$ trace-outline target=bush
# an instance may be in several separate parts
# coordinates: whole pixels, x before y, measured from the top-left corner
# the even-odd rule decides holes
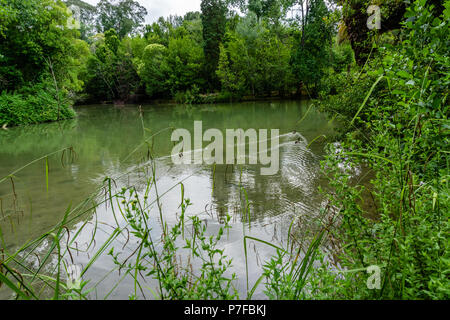
[[[70,106],[69,102],[63,94],[58,92],[48,83],[43,82],[31,87],[26,87],[18,91],[12,93],[4,92],[0,95],[0,125],[14,126],[28,124],[33,124],[72,118],[76,115]]]
[[[337,212],[337,229],[335,235],[344,245],[338,259],[340,267],[348,269],[341,277],[332,276],[326,277],[331,283],[322,283],[322,289],[332,285],[333,293],[328,292],[327,298],[352,299],[448,299],[450,295],[449,265],[450,257],[448,247],[450,200],[449,194],[448,137],[448,107],[449,67],[448,49],[450,42],[447,30],[450,18],[450,1],[446,1],[446,10],[440,18],[433,16],[433,9],[423,0],[416,0],[407,10],[402,36],[403,42],[394,47],[387,46],[380,48],[380,55],[368,64],[368,72],[325,104],[325,109],[337,112],[352,125],[357,125],[365,139],[356,139],[353,132],[348,133],[338,149],[331,146],[324,167],[331,183],[330,204]],[[348,270],[363,270],[372,265],[380,267],[382,271],[380,290],[368,290],[365,278]],[[344,161],[345,166],[364,166],[376,174],[369,186],[355,184],[352,173],[341,170]],[[384,79],[370,95],[370,89],[381,75]],[[372,204],[374,213],[369,210],[364,202]],[[369,197],[363,197],[363,191],[368,191]]]

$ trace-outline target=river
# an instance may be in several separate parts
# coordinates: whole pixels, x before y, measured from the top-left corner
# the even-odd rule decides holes
[[[233,270],[240,280],[235,283],[244,298],[246,291],[245,275],[246,271],[243,242],[244,234],[281,246],[286,244],[289,227],[293,221],[298,234],[311,232],[325,200],[318,188],[327,184],[320,170],[320,161],[324,154],[324,139],[316,137],[333,135],[334,125],[306,101],[283,101],[278,102],[253,102],[195,106],[173,105],[114,106],[98,105],[76,107],[77,118],[66,121],[0,130],[0,179],[22,167],[26,167],[1,183],[0,187],[2,248],[10,253],[26,243],[47,232],[61,220],[68,208],[73,209],[92,195],[92,199],[82,207],[96,206],[96,210],[89,210],[67,225],[72,235],[84,225],[76,244],[80,251],[72,250],[70,259],[66,257],[66,262],[85,266],[91,257],[108,238],[117,223],[122,224],[124,219],[114,217],[111,206],[102,202],[104,193],[98,191],[104,183],[105,177],[111,177],[114,190],[133,185],[142,193],[149,174],[148,163],[154,164],[162,212],[165,222],[170,225],[175,223],[180,210],[181,188],[178,183],[183,182],[185,196],[193,203],[188,209],[188,215],[197,215],[208,224],[208,231],[212,234],[224,223],[221,218],[228,214],[232,217],[231,228],[220,245],[232,260]],[[192,165],[174,165],[170,156],[173,145],[169,128],[184,128],[193,133],[194,121],[202,121],[203,130],[215,128],[223,132],[227,129],[280,129],[280,169],[275,175],[267,176],[261,175],[260,166],[247,164],[237,166],[196,164]],[[132,276],[122,279],[118,272],[108,272],[116,266],[105,252],[83,277],[97,284],[90,297],[97,298],[124,299],[134,292]],[[259,242],[249,242],[248,250],[249,283],[253,285],[260,275],[263,264],[274,250]],[[134,250],[130,240],[124,236],[117,239],[116,247],[123,260]],[[34,254],[27,257],[27,264],[37,266],[49,244],[49,240],[41,243]],[[242,211],[242,190],[247,194],[250,217]],[[156,206],[148,210],[155,222],[160,213]],[[95,241],[87,253],[80,249],[88,245],[94,234]],[[264,298],[262,285],[253,298]],[[156,221],[151,227],[154,232],[162,232]],[[0,292],[0,298],[7,298],[4,287]],[[144,290],[145,298],[151,298],[150,292]],[[110,293],[117,281],[121,281],[119,286]],[[149,288],[155,283],[148,279]],[[55,152],[67,148],[72,150]]]

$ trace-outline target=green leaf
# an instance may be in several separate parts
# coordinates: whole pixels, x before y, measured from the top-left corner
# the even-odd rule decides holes
[[[397,72],[397,75],[401,77],[406,79],[410,79],[411,77],[411,75],[407,72],[403,70],[401,70]]]

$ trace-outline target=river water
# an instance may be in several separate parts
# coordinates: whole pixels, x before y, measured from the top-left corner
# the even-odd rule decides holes
[[[333,125],[307,101],[284,101],[280,102],[259,102],[195,106],[171,105],[126,106],[122,107],[99,105],[76,107],[78,117],[73,120],[0,130],[0,179],[25,166],[22,170],[0,183],[0,226],[2,234],[1,248],[11,253],[26,243],[49,231],[62,220],[66,211],[71,210],[90,197],[81,208],[84,214],[66,224],[72,236],[83,226],[75,244],[79,251],[74,250],[65,259],[65,263],[86,266],[90,258],[107,239],[117,224],[124,224],[123,219],[114,215],[111,206],[102,202],[105,194],[97,191],[103,186],[105,177],[113,178],[112,187],[116,190],[131,186],[143,193],[149,174],[149,162],[154,166],[163,219],[169,226],[175,223],[180,211],[181,187],[178,183],[183,182],[185,198],[189,198],[192,204],[188,209],[188,215],[197,215],[208,224],[208,230],[212,235],[222,225],[224,216],[231,215],[231,228],[220,244],[232,261],[233,269],[239,279],[235,286],[245,299],[246,289],[246,265],[243,242],[244,234],[281,246],[285,245],[292,220],[298,234],[305,234],[312,231],[325,201],[318,188],[327,184],[319,169],[324,152],[325,139],[319,138],[307,147],[316,137],[333,135]],[[267,176],[261,175],[261,165],[174,165],[170,156],[173,145],[170,128],[184,128],[193,133],[194,121],[202,121],[203,130],[215,128],[225,133],[225,129],[280,129],[280,169],[275,175]],[[83,277],[91,280],[90,284],[97,284],[90,298],[124,299],[135,291],[132,276],[124,277],[117,272],[110,272],[115,266],[107,249]],[[248,276],[250,286],[260,277],[263,263],[274,253],[273,249],[261,243],[249,241],[248,246]],[[112,244],[123,260],[133,252],[136,241],[123,235]],[[37,266],[52,241],[48,237],[25,259],[28,264]],[[160,224],[156,222],[160,212],[156,205],[148,210],[153,219],[152,232],[161,232]],[[247,195],[249,211],[242,210],[243,189]],[[156,290],[155,283],[150,279],[145,279],[146,286]],[[262,285],[256,292],[254,298],[264,298]],[[144,289],[137,295],[152,298],[151,292]],[[4,287],[0,292],[0,298],[8,298]],[[48,269],[56,262],[50,258]],[[82,251],[90,245],[89,251]],[[119,281],[119,285],[110,293]]]

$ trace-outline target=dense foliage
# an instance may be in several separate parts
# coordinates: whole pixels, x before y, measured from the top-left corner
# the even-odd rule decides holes
[[[450,19],[450,1],[445,1],[445,10],[437,11],[424,0],[417,0],[407,8],[398,39],[394,45],[382,41],[376,33],[371,35],[378,52],[367,62],[367,68],[339,87],[338,92],[321,106],[326,110],[335,112],[347,129],[340,146],[332,145],[325,165],[332,187],[330,202],[335,208],[337,231],[335,236],[346,245],[339,256],[339,264],[353,270],[374,265],[382,267],[382,280],[380,290],[368,290],[361,273],[348,273],[341,277],[326,272],[319,275],[322,282],[327,279],[333,283],[334,291],[317,289],[316,293],[331,298],[435,299],[448,299],[450,295],[448,242],[449,236],[449,171],[448,154],[449,132],[449,64],[448,50],[450,43],[448,31]],[[373,176],[368,187],[354,181],[351,168],[359,165],[370,168]],[[342,160],[350,170],[342,172]]]
[[[143,27],[146,9],[133,0],[101,1],[95,8],[77,0],[65,1],[70,4],[82,6],[80,32],[71,26],[70,14],[62,1],[44,0],[0,0],[0,127],[60,120],[75,116],[69,106],[73,99],[122,103],[140,99],[173,98],[180,103],[197,103],[236,100],[244,97],[281,96],[304,94],[317,98],[317,104],[341,125],[340,142],[328,145],[327,156],[323,163],[324,174],[330,179],[329,200],[323,212],[328,223],[324,231],[314,238],[300,262],[301,247],[293,260],[292,253],[282,249],[263,267],[267,297],[277,299],[322,298],[345,299],[448,299],[450,295],[449,267],[449,172],[448,149],[450,124],[448,120],[450,21],[450,0],[383,1],[383,27],[379,30],[366,31],[368,0],[341,1],[307,0],[203,0],[200,12],[191,12],[182,17],[172,16]],[[124,190],[120,198],[126,206],[127,217],[146,252],[144,256],[163,261],[159,269],[130,264],[129,270],[146,270],[159,281],[162,298],[235,298],[231,280],[223,277],[231,263],[216,246],[223,232],[214,240],[204,236],[205,229],[197,219],[192,222],[200,243],[186,241],[186,247],[198,258],[201,246],[210,260],[203,260],[200,280],[186,287],[190,274],[185,270],[179,271],[173,260],[184,225],[182,220],[170,231],[164,230],[164,252],[156,253],[143,220],[146,215],[133,201],[134,191],[127,196]],[[382,268],[382,280],[379,289],[369,289],[363,274],[371,265]],[[333,256],[318,252],[323,239],[336,246]],[[220,268],[214,269],[213,257],[219,255]],[[363,166],[368,175],[361,177],[355,174]],[[111,251],[111,257],[122,267],[115,254]],[[183,212],[190,203],[182,201]]]
[[[1,11],[5,18],[0,20],[0,88],[2,92],[0,100],[0,124],[5,125],[13,125],[62,119],[73,115],[73,111],[69,110],[71,94],[82,89],[82,83],[78,77],[80,66],[84,62],[83,58],[88,52],[86,43],[77,39],[78,32],[69,27],[68,21],[69,15],[64,4],[60,1],[14,0],[2,1]]]
[[[226,27],[226,18],[227,8],[223,0],[202,0],[201,5],[202,17],[201,15],[203,30],[205,60],[205,70],[210,88],[214,88],[215,83],[214,79],[216,78],[214,73],[217,68],[219,59],[220,49],[220,44],[223,40]]]
[[[5,17],[1,23],[0,59],[4,62],[1,66],[0,81],[1,90],[20,97],[22,87],[32,88],[37,82],[51,85],[59,94],[54,97],[62,109],[67,109],[71,102],[105,102],[122,103],[153,99],[172,99],[185,103],[200,103],[241,99],[246,96],[288,96],[305,93],[316,95],[327,86],[326,76],[352,65],[352,55],[342,58],[340,45],[333,44],[333,38],[336,34],[338,11],[329,10],[324,0],[290,1],[238,1],[206,0],[201,2],[201,12],[190,12],[183,16],[162,17],[150,25],[143,25],[147,10],[134,0],[100,1],[95,7],[78,0],[57,1],[17,0],[2,0],[0,14]],[[22,124],[3,115],[0,122],[9,125]],[[2,104],[15,112],[15,105],[5,100]],[[294,8],[300,5],[305,9],[300,15]],[[32,116],[43,121],[55,119]],[[53,106],[43,101],[43,108]],[[68,114],[63,112],[56,119]],[[32,32],[21,32],[28,29]]]

